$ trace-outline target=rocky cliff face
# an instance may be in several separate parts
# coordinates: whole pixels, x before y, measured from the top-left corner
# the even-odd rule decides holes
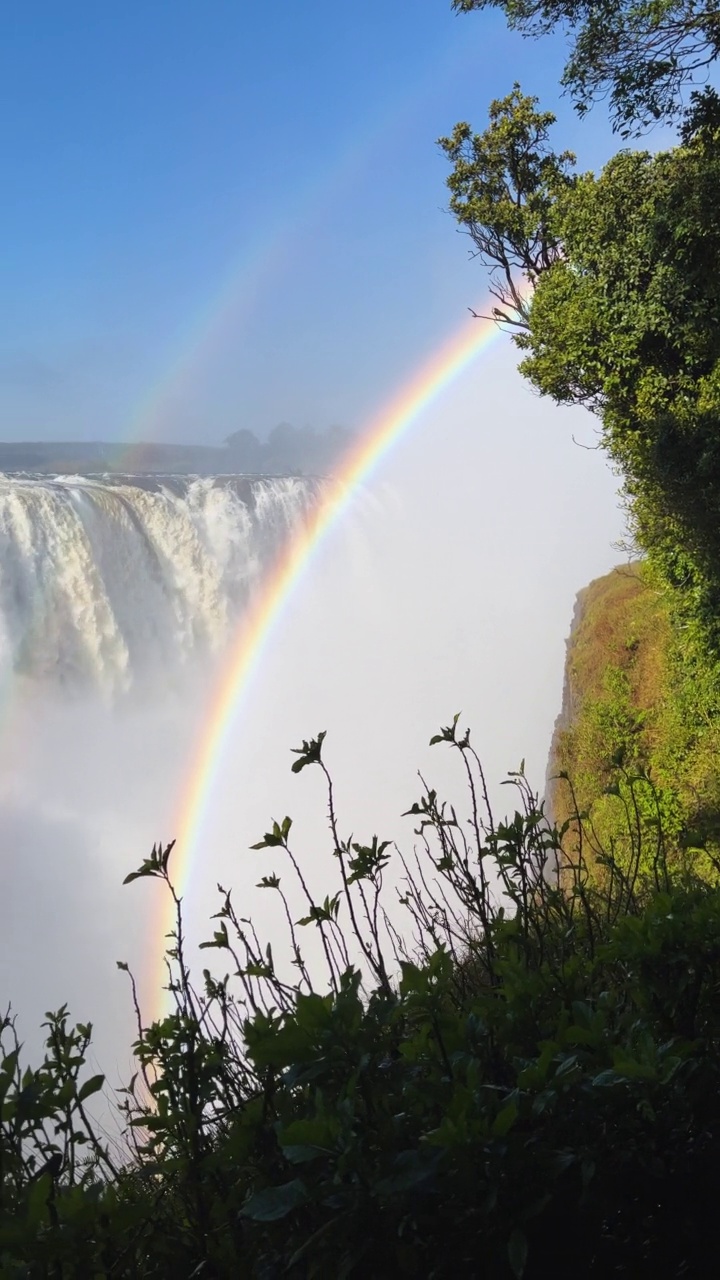
[[[572,655],[577,632],[584,619],[587,595],[590,588],[583,588],[578,593],[575,599],[569,634],[566,640],[566,654],[564,670],[561,709],[555,721],[551,741],[545,777],[545,802],[547,819],[552,825],[557,821],[555,800],[558,789],[557,773],[561,739],[571,727],[577,711],[578,694],[571,676],[572,664]]]

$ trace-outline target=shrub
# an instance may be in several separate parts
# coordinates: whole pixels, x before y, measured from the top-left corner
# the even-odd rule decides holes
[[[630,860],[600,850],[606,873],[600,883],[589,874],[587,830],[577,811],[559,831],[550,826],[522,771],[510,776],[518,807],[509,820],[494,823],[480,761],[456,721],[434,738],[455,752],[468,784],[468,816],[464,821],[428,787],[409,811],[416,823],[417,848],[406,858],[375,837],[366,845],[341,838],[322,736],[302,744],[293,768],[320,768],[327,782],[335,888],[295,922],[280,874],[265,874],[259,886],[276,894],[289,931],[293,972],[284,974],[224,890],[213,936],[204,946],[221,954],[227,977],[205,970],[200,988],[189,973],[181,905],[170,875],[172,846],[156,849],[131,877],[160,877],[176,900],[176,926],[168,954],[172,1012],[146,1028],[138,1010],[137,1073],[120,1103],[128,1145],[123,1160],[111,1156],[94,1133],[83,1102],[98,1080],[80,1083],[90,1028],[68,1032],[65,1010],[49,1020],[48,1057],[38,1072],[21,1073],[12,1036],[0,1069],[0,1273],[4,1276],[426,1277],[671,1276],[701,1274],[714,1239],[714,1177],[720,1137],[720,894],[711,879],[675,870],[658,824],[649,856],[647,823],[630,843]],[[276,851],[305,888],[287,817],[255,846]],[[302,951],[301,929],[317,930],[325,972],[318,976]],[[404,868],[397,903],[382,880],[392,857]],[[647,778],[625,774],[628,799],[652,793]]]

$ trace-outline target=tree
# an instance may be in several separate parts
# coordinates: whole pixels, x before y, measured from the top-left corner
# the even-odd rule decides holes
[[[509,0],[452,0],[453,9],[463,12],[497,6],[505,12],[510,27],[527,36],[543,36],[558,28],[571,36],[571,46],[562,81],[575,100],[576,109],[583,115],[595,100],[608,97],[615,128],[625,137],[659,120],[676,118],[681,110],[683,90],[705,77],[720,53],[720,8],[715,0]]]
[[[564,253],[538,282],[529,317],[529,330],[520,340],[527,353],[521,369],[536,387],[559,402],[587,404],[601,415],[603,441],[623,471],[640,540],[676,584],[690,588],[716,626],[720,608],[720,131],[702,128],[682,146],[654,156],[644,152],[624,152],[614,157],[597,178],[587,173],[554,211]]]
[[[439,144],[454,166],[448,181],[451,210],[476,247],[477,254],[491,269],[491,292],[500,305],[491,312],[497,321],[525,329],[528,321],[528,301],[522,278],[531,285],[559,258],[559,242],[552,225],[552,214],[560,194],[575,184],[571,171],[576,158],[570,152],[554,153],[548,145],[548,132],[556,120],[552,113],[537,111],[538,98],[523,95],[517,82],[509,96],[490,103],[490,127],[481,135],[473,134],[468,123],[458,123],[450,136],[439,139]]]
[[[720,207],[720,132],[715,95],[699,96],[684,121],[682,145],[654,156],[644,151],[621,151],[596,178],[591,172],[572,179],[566,173],[567,157],[549,156],[550,180],[535,188],[536,220],[509,184],[488,181],[488,156],[498,156],[498,107],[508,139],[525,130],[530,103],[535,119],[547,121],[517,89],[500,104],[492,104],[489,130],[473,138],[471,155],[452,145],[445,148],[455,166],[449,180],[456,217],[470,231],[482,259],[493,271],[501,261],[513,284],[505,293],[526,299],[517,343],[526,354],[520,369],[537,389],[560,403],[585,405],[600,416],[603,443],[622,469],[638,538],[670,582],[686,588],[686,594],[720,633]],[[535,175],[549,159],[545,133],[537,129],[537,153],[524,156],[526,171]],[[498,164],[511,162],[512,144]],[[538,227],[542,227],[541,252],[537,254]],[[462,124],[455,135],[470,133]]]
[[[262,470],[263,446],[254,433],[246,427],[232,433],[224,442],[226,446],[233,454],[237,458],[238,464],[251,471]]]

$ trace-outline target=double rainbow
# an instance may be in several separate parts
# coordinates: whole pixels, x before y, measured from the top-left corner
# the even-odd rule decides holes
[[[202,737],[189,771],[177,822],[177,841],[172,860],[173,877],[178,893],[184,892],[214,795],[216,781],[247,692],[261,661],[268,641],[303,578],[316,549],[342,515],[356,489],[362,485],[417,418],[490,344],[498,332],[493,322],[476,320],[467,322],[422,365],[364,431],[356,444],[347,452],[335,483],[329,488],[308,525],[286,547],[242,623],[238,637],[215,689]],[[164,959],[157,957],[158,987],[162,987],[165,977]],[[174,927],[174,912],[168,908],[163,936]]]

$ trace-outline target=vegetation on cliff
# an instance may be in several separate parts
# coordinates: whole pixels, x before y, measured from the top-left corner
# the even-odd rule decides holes
[[[491,104],[487,129],[478,134],[464,121],[439,142],[452,165],[448,181],[451,211],[491,274],[495,321],[510,327],[523,356],[520,369],[537,390],[561,404],[584,405],[597,417],[600,442],[622,479],[631,536],[646,565],[592,585],[583,599],[583,617],[569,650],[570,715],[557,735],[552,764],[571,777],[578,801],[603,848],[610,842],[621,861],[628,836],[629,779],[649,773],[653,787],[633,801],[633,817],[648,833],[654,824],[682,845],[683,858],[709,867],[717,853],[720,770],[718,763],[720,696],[720,293],[720,97],[708,84],[683,107],[680,91],[718,57],[717,18],[708,7],[614,3],[601,7],[498,0],[512,26],[537,36],[564,22],[575,39],[564,80],[582,113],[596,96],[609,92],[616,125],[627,135],[660,117],[678,126],[679,143],[665,151],[621,150],[598,173],[576,173],[574,155],[553,150],[550,139],[554,118],[516,84],[510,95]],[[486,8],[486,0],[456,0],[457,9]],[[560,799],[553,799],[560,819],[566,812]]]
[[[257,888],[275,895],[288,931],[292,966],[285,973],[224,890],[208,948],[220,965],[197,986],[189,970],[180,901],[168,955],[172,1012],[149,1027],[138,1022],[137,1073],[122,1098],[124,1143],[107,1144],[96,1131],[86,1108],[103,1079],[85,1075],[90,1027],[70,1028],[66,1009],[48,1017],[47,1060],[37,1069],[24,1068],[9,1017],[3,1022],[0,1062],[0,1275],[10,1277],[322,1277],[533,1278],[624,1275],[637,1280],[702,1274],[715,1249],[714,1170],[720,1131],[720,890],[696,872],[677,869],[673,843],[653,833],[651,857],[631,823],[636,860],[620,865],[606,849],[604,883],[595,882],[580,834],[589,828],[576,814],[566,831],[551,829],[521,773],[513,777],[518,809],[504,824],[492,821],[479,761],[455,722],[435,737],[454,753],[467,784],[467,812],[459,815],[427,787],[410,812],[416,826],[416,853],[404,859],[399,904],[382,884],[397,853],[373,837],[367,844],[342,839],[321,737],[303,744],[294,767],[323,770],[330,816],[329,889],[323,903],[309,896],[302,920],[287,913],[286,878],[305,881],[289,818],[274,825],[256,847],[270,863]],[[128,880],[158,876],[173,895],[171,847],[156,850]],[[305,929],[317,930],[325,970],[312,966],[301,941]]]
[[[548,140],[553,117],[517,87],[491,107],[489,128],[477,135],[463,122],[441,144],[453,165],[449,180],[452,211],[493,273],[497,320],[516,327],[515,340],[525,355],[520,369],[536,388],[560,404],[581,404],[597,415],[602,444],[622,475],[634,537],[670,586],[678,590],[675,604],[706,627],[708,644],[720,652],[720,461],[717,426],[720,411],[720,220],[720,136],[718,100],[705,98],[684,115],[682,144],[664,152],[620,151],[598,175],[573,173],[574,156],[553,151]]]
[[[637,818],[645,824],[647,857],[651,847],[650,832],[658,820],[674,844],[673,857],[679,865],[702,867],[709,876],[720,863],[720,670],[708,657],[701,635],[678,625],[672,597],[642,564],[629,564],[590,584],[578,597],[575,622],[568,644],[563,712],[557,723],[550,756],[548,795],[553,816],[560,825],[571,816],[574,803],[586,814],[601,847],[612,843],[621,861],[628,828],[628,779],[650,778],[653,785],[636,781]],[[564,779],[572,779],[572,795]]]

